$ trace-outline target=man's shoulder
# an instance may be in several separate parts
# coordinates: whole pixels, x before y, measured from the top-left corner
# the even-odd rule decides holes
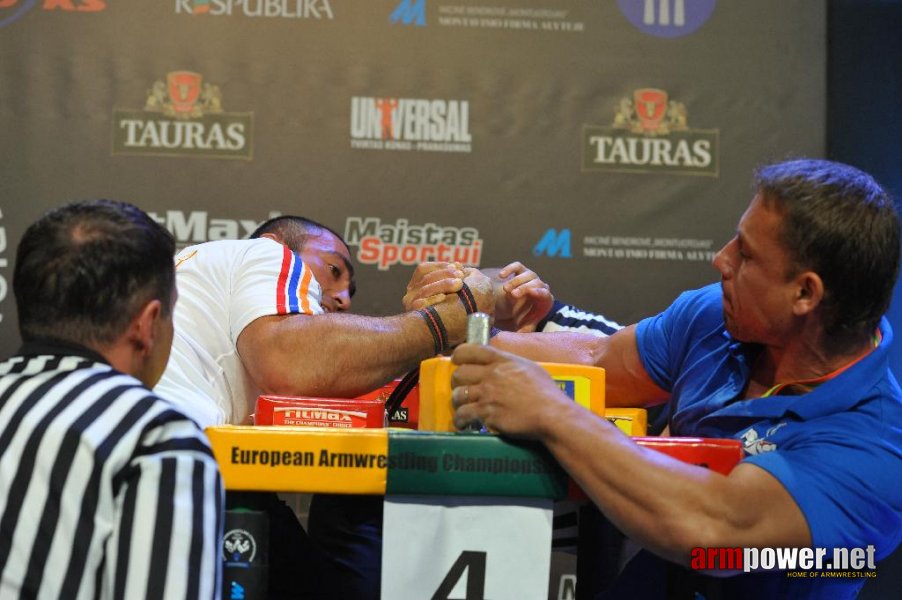
[[[256,238],[254,239],[224,239],[208,241],[184,247],[175,254],[177,258],[184,258],[190,255],[201,254],[207,254],[216,255],[224,252],[235,253],[241,253],[258,248],[266,248],[272,250],[278,249],[282,245],[268,238]]]
[[[196,272],[200,273],[215,272],[240,272],[243,267],[255,269],[264,264],[281,265],[285,260],[286,246],[267,238],[224,240],[209,241],[186,247],[176,253],[175,260],[176,268],[178,273]]]
[[[722,307],[722,293],[720,284],[714,283],[695,289],[683,292],[677,297],[672,306],[689,310],[696,313],[710,313],[719,314]]]
[[[640,331],[665,329],[684,338],[689,338],[699,335],[707,335],[714,331],[719,331],[723,329],[722,295],[719,284],[712,284],[699,288],[681,293],[664,311],[655,316],[644,319],[639,323]]]

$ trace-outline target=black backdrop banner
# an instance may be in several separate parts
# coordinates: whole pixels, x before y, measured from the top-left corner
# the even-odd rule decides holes
[[[47,209],[74,199],[105,197],[134,202],[169,227],[181,246],[213,239],[242,237],[271,214],[303,214],[344,233],[356,256],[359,286],[353,309],[366,314],[395,314],[413,265],[422,260],[452,260],[493,267],[521,259],[550,283],[558,297],[627,324],[664,308],[679,291],[717,279],[709,261],[731,234],[751,195],[751,171],[761,163],[793,156],[824,156],[826,100],[826,9],[823,1],[553,0],[171,0],[151,2],[100,0],[0,0],[0,355],[8,355],[19,345],[11,283],[15,247],[25,227]]]

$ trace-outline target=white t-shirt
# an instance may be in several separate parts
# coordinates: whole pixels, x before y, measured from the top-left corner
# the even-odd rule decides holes
[[[185,248],[176,257],[178,298],[174,315],[175,332],[171,355],[162,379],[154,389],[157,394],[175,403],[203,427],[220,424],[240,424],[251,414],[260,390],[249,377],[237,352],[237,340],[244,327],[261,316],[296,313],[311,315],[324,313],[320,304],[321,288],[308,267],[285,246],[268,238],[250,240],[229,240],[213,241]]]

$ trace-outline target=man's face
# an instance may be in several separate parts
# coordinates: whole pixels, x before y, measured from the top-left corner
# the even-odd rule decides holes
[[[722,275],[723,309],[726,328],[733,338],[741,341],[781,346],[794,323],[792,308],[799,288],[793,278],[787,276],[790,271],[789,257],[778,239],[782,226],[782,216],[775,208],[764,203],[758,194],[740,219],[736,235],[715,256],[713,265]]]
[[[327,312],[346,311],[351,307],[351,290],[353,282],[353,269],[351,265],[350,256],[345,245],[337,236],[326,230],[313,231],[307,238],[304,247],[299,254],[304,264],[308,266],[322,289],[322,306]]]

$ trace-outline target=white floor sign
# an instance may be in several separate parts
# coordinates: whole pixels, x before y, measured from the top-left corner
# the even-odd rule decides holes
[[[552,501],[544,499],[515,498],[414,496],[387,496],[385,501],[382,574],[382,600],[545,600],[548,594],[552,520]]]

